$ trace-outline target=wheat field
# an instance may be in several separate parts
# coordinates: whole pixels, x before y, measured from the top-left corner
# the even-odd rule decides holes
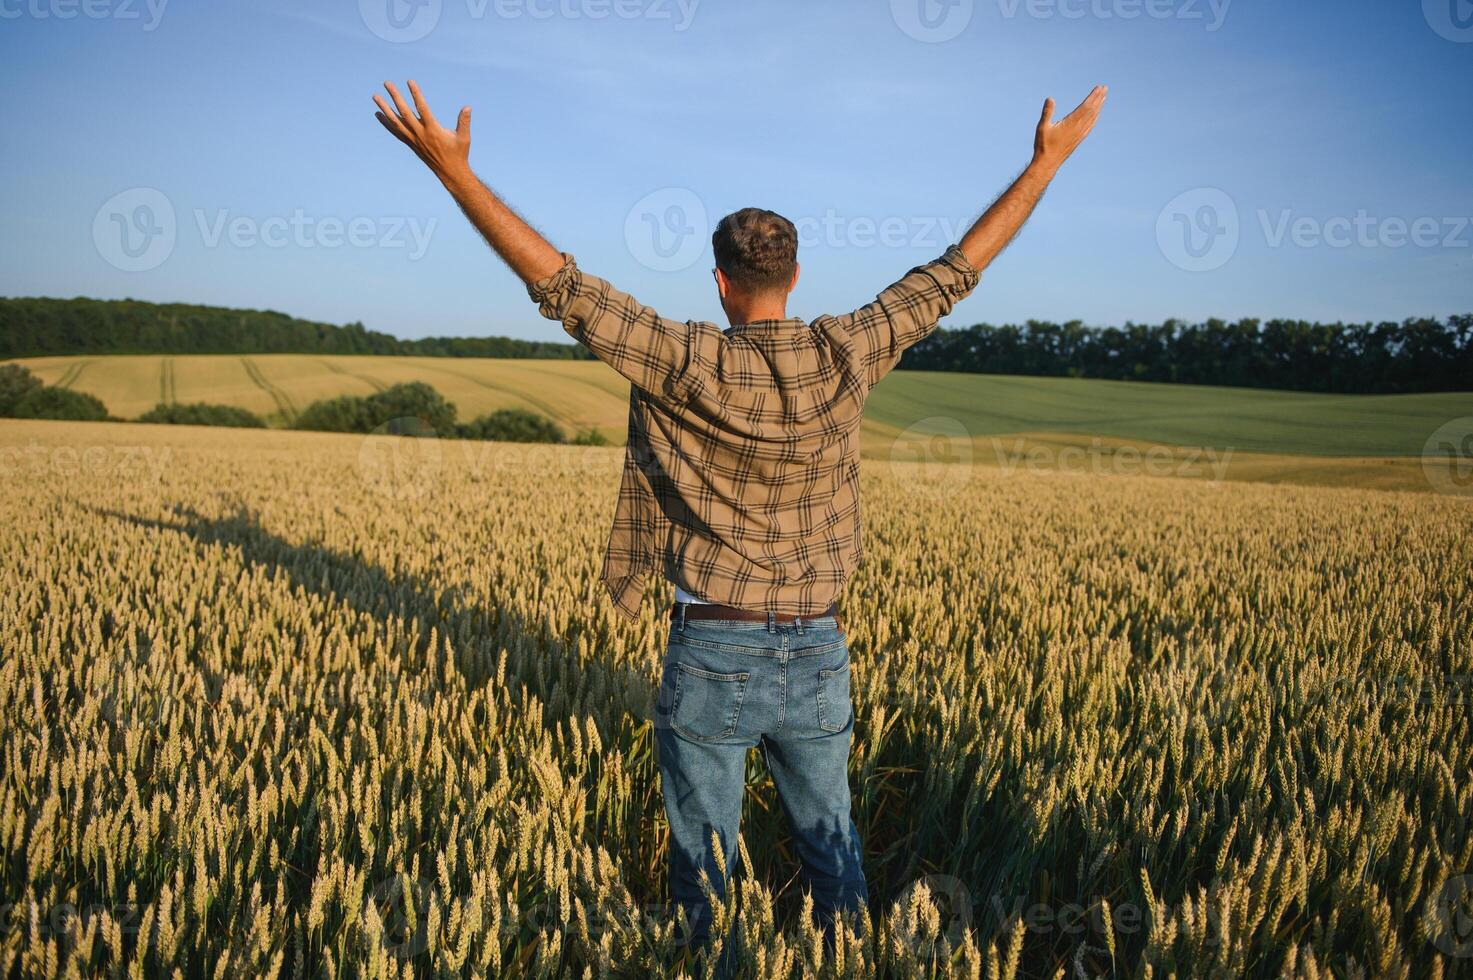
[[[653,756],[652,707],[666,625],[653,597],[636,625],[617,619],[596,580],[620,451],[176,427],[0,421],[4,569],[0,592],[3,896],[0,973],[24,976],[706,976],[709,962],[678,957],[661,874],[667,844]],[[868,559],[843,596],[855,673],[856,729],[851,778],[871,886],[871,915],[828,950],[808,926],[782,816],[759,760],[751,759],[740,883],[723,911],[744,977],[1423,977],[1473,974],[1473,504],[1450,496],[870,461],[863,475]]]

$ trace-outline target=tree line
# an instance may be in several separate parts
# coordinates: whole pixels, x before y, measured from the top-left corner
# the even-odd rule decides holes
[[[258,354],[271,353],[565,359],[588,359],[592,356],[576,344],[521,340],[507,337],[429,338],[406,340],[368,329],[356,322],[341,326],[299,319],[278,312],[245,310],[186,304],[161,304],[132,300],[0,298],[0,359],[54,355],[103,354]]]
[[[901,367],[911,370],[1073,377],[1349,393],[1383,393],[1470,390],[1473,386],[1473,314],[1357,324],[1245,319],[1230,323],[1216,319],[1196,324],[1173,320],[1158,325],[1128,324],[1122,327],[1088,327],[1077,321],[1061,324],[1031,320],[1021,326],[984,324],[940,330],[905,354]],[[0,359],[50,355],[103,354],[237,354],[280,353],[512,358],[587,359],[591,356],[580,345],[499,337],[402,339],[352,323],[342,327],[298,319],[281,313],[127,300],[0,298]]]
[[[1022,326],[976,325],[958,329],[940,329],[906,353],[901,365],[904,369],[1018,375],[1056,376],[1347,393],[1404,393],[1473,390],[1473,315],[1456,315],[1444,320],[1422,318],[1396,323],[1329,324],[1290,320],[1185,323],[1173,320],[1157,325],[1091,328],[1076,321],[1062,325],[1032,320]]]

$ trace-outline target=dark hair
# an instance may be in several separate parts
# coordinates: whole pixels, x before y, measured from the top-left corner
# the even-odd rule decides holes
[[[797,232],[792,222],[772,211],[749,207],[737,211],[721,219],[711,237],[716,266],[740,287],[753,290],[786,289],[791,283],[797,265]]]

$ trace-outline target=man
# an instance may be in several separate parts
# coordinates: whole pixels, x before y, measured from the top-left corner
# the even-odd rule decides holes
[[[1059,168],[1092,130],[1107,94],[1098,86],[1074,113],[1055,124],[1052,99],[1045,102],[1029,167],[941,258],[914,269],[857,312],[807,322],[787,316],[786,302],[799,277],[795,226],[772,212],[748,208],[722,219],[713,236],[716,287],[730,326],[668,320],[580,268],[520,218],[469,168],[470,108],[462,108],[454,131],[437,123],[415,81],[408,82],[414,110],[391,83],[384,85],[393,103],[375,95],[379,121],[427,164],[502,260],[524,281],[541,311],[631,382],[628,446],[616,513],[603,565],[603,579],[620,611],[634,618],[648,573],[658,570],[677,587],[656,719],[662,790],[671,831],[671,889],[700,943],[710,926],[705,883],[721,896],[734,862],[748,748],[761,747],[783,803],[817,913],[826,927],[840,911],[856,912],[866,899],[859,838],[851,818],[847,766],[852,728],[848,655],[834,600],[861,557],[857,433],[867,393],[977,283],[980,274],[1019,232]]]

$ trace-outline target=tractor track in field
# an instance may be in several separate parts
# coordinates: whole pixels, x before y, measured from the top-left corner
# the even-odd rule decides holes
[[[288,422],[294,420],[298,413],[295,405],[287,393],[268,380],[252,359],[242,356],[239,360],[254,384],[269,395],[275,402],[279,411]]]
[[[387,384],[370,375],[347,370],[320,357],[318,361],[331,372],[358,380],[368,385],[376,392],[382,392],[388,388]]]
[[[547,402],[516,389],[502,385],[468,374],[433,365],[424,365],[425,368],[465,380],[485,388],[515,397],[539,409],[548,417],[554,421],[572,425],[573,421]]]
[[[614,383],[608,384],[574,375],[549,370],[545,368],[526,364],[521,369],[525,371],[537,373],[550,378],[574,382],[594,389],[604,394],[610,395],[622,403],[627,400],[627,385],[621,390],[618,384]]]
[[[174,357],[162,357],[160,363],[160,404],[171,405],[177,404],[177,390]]]
[[[85,369],[93,362],[89,360],[83,360],[72,363],[56,383],[55,387],[69,389],[73,386]]]

